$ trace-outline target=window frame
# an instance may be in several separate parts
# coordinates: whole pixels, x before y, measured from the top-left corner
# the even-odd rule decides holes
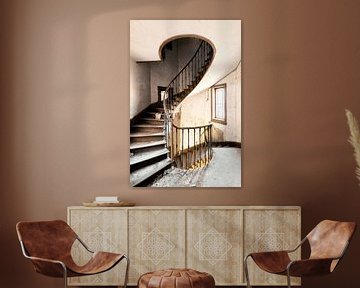
[[[214,122],[226,125],[227,123],[227,94],[226,83],[221,83],[223,84],[219,84],[212,87],[211,92],[211,121]],[[224,118],[216,118],[216,89],[224,89]]]

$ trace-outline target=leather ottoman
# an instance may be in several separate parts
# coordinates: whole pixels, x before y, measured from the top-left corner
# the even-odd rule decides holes
[[[165,269],[167,270],[162,270],[151,272],[146,273],[141,276],[138,281],[138,288],[215,288],[215,281],[212,275],[204,272],[200,272],[195,270],[189,269]]]

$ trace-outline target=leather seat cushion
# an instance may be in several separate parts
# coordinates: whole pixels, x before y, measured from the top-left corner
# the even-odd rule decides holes
[[[167,269],[147,273],[143,274],[139,279],[138,284],[138,288],[197,288],[215,288],[215,281],[212,275],[204,272],[200,272],[192,269]]]

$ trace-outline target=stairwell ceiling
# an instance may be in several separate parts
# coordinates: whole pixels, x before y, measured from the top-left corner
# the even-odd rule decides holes
[[[207,39],[215,48],[215,55],[213,61],[205,75],[190,95],[195,94],[210,87],[234,70],[241,61],[241,20],[131,20],[130,25],[130,57],[136,61],[160,61],[160,49],[163,43],[172,38],[177,38],[189,36],[197,36]]]

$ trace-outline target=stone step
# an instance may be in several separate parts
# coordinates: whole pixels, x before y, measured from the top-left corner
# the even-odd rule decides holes
[[[169,151],[165,148],[162,148],[154,151],[135,154],[132,156],[130,156],[130,166],[131,166],[142,163],[161,156],[165,156],[167,155]]]
[[[164,112],[164,108],[162,107],[151,107],[153,108],[149,111],[160,112]]]
[[[145,111],[147,112],[143,113],[149,117],[145,117],[147,118],[150,117],[152,119],[160,119],[158,120],[164,119],[164,113],[152,111]]]
[[[161,172],[166,169],[170,167],[172,163],[171,159],[166,158],[166,159],[144,167],[135,171],[130,174],[130,182],[133,187],[140,185],[140,184],[150,180],[151,179],[156,176]]]
[[[166,142],[165,140],[161,140],[159,141],[155,141],[143,142],[139,142],[131,143],[130,145],[130,149],[131,151],[141,149],[152,147],[164,145],[163,146],[167,143]]]
[[[162,132],[164,128],[164,126],[162,125],[144,124],[136,124],[131,126],[131,132]]]
[[[147,117],[139,119],[138,124],[146,124],[159,125],[163,125],[164,123],[164,119],[158,119],[148,118]]]
[[[135,133],[130,133],[130,142],[132,143],[137,142],[141,142],[158,141],[163,140],[165,136],[164,132],[152,132],[154,133],[146,132],[133,132]]]

